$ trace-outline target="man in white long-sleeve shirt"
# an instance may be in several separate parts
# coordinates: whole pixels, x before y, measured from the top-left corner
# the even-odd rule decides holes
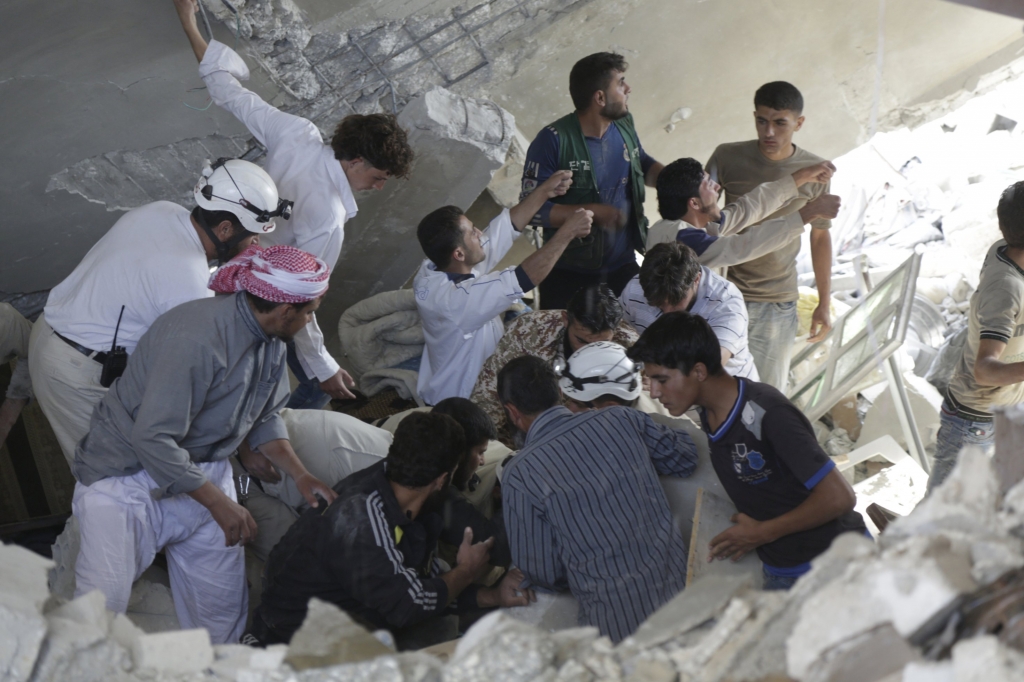
[[[579,208],[544,246],[526,258],[520,266],[491,271],[509,250],[521,231],[546,201],[565,194],[571,184],[572,171],[557,171],[515,207],[501,211],[484,232],[477,229],[457,206],[445,206],[427,215],[418,226],[417,237],[428,259],[423,262],[414,280],[414,291],[424,330],[425,343],[418,381],[418,392],[425,402],[432,405],[448,397],[469,397],[484,362],[494,351],[504,331],[500,315],[516,301],[546,278],[570,241],[589,234],[593,216],[591,211]]]
[[[268,151],[262,164],[284,194],[295,201],[295,208],[289,224],[263,243],[294,246],[324,260],[333,270],[341,253],[345,223],[358,212],[353,191],[382,189],[388,178],[407,176],[413,157],[407,138],[394,116],[382,114],[348,116],[339,124],[329,145],[325,144],[317,127],[309,120],[280,111],[238,83],[249,78],[249,69],[238,54],[217,40],[207,45],[196,24],[197,0],[174,0],[182,25],[200,65],[199,70],[213,102],[233,114]],[[288,346],[288,363],[300,384],[289,400],[289,408],[322,408],[331,398],[354,398],[348,387],[355,383],[325,348],[323,335],[315,320]]]

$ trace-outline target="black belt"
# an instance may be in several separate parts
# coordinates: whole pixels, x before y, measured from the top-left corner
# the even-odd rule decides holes
[[[103,352],[94,351],[75,342],[54,331],[54,333],[57,337],[77,351],[89,358],[94,360],[102,365],[106,361],[108,353]]]

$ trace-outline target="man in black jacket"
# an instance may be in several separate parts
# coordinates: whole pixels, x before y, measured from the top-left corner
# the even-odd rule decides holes
[[[311,596],[333,603],[369,629],[390,629],[400,648],[419,648],[457,635],[450,621],[443,622],[451,604],[455,612],[470,608],[526,605],[532,596],[528,590],[518,590],[523,575],[513,569],[495,588],[473,586],[488,561],[493,538],[474,543],[471,528],[445,530],[441,509],[452,474],[466,453],[465,435],[457,422],[445,414],[414,413],[400,423],[386,460],[349,476],[334,487],[339,497],[325,511],[311,507],[292,527],[271,553],[266,566],[262,603],[254,615],[251,634],[264,645],[288,641],[302,623]],[[459,547],[455,566],[449,570],[436,556],[439,539]]]

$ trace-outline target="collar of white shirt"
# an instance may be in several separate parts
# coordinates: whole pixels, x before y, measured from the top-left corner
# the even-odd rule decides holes
[[[358,210],[352,189],[340,163],[333,155],[333,149],[328,145],[324,145],[325,162],[328,172],[336,187],[341,197],[346,213],[346,221],[355,216]]]

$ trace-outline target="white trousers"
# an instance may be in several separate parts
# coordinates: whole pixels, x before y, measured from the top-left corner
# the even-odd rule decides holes
[[[185,493],[155,501],[149,492],[159,486],[144,470],[131,476],[106,478],[90,486],[76,485],[72,507],[81,529],[81,548],[76,567],[76,597],[97,589],[104,592],[110,611],[124,613],[127,608],[133,582],[151,565],[157,551],[164,550],[167,558],[173,601],[182,629],[205,627],[214,644],[237,643],[243,633],[248,611],[248,597],[243,546],[226,547],[224,533],[207,509]],[[199,464],[209,480],[232,499],[236,499],[230,463],[225,461]]]
[[[45,319],[45,315],[41,314],[32,329],[29,352],[29,366],[34,393],[57,438],[68,464],[72,466],[76,445],[88,432],[93,410],[108,391],[100,385],[102,365],[79,352],[57,337]]]

